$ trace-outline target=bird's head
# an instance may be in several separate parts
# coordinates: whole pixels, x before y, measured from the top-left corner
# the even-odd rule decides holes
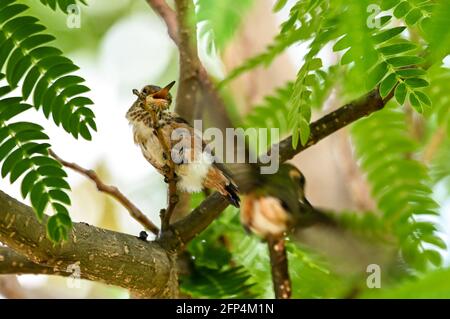
[[[175,85],[175,80],[170,83],[162,88],[158,86],[154,85],[146,85],[140,92],[134,88],[133,92],[138,98],[131,108],[127,111],[127,117],[130,117],[131,114],[150,108],[158,113],[167,110],[170,106],[172,102],[172,96],[170,93],[170,89]]]
[[[301,171],[293,165],[284,163],[280,165],[278,172],[272,175],[261,175],[261,186],[243,198],[241,213],[241,220],[245,227],[251,230],[262,237],[273,236],[279,236],[295,224],[297,220],[305,214],[305,209],[309,209],[310,205],[304,194],[305,182],[305,178]]]

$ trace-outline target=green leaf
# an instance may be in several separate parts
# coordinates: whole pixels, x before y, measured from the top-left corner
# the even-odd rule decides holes
[[[299,122],[300,140],[302,145],[305,146],[308,141],[310,134],[310,126],[308,122],[304,117],[300,117]]]
[[[420,88],[429,86],[429,82],[421,78],[409,78],[405,80],[406,85],[407,85],[414,88]]]
[[[450,13],[450,1],[439,1],[433,10],[432,17],[429,22],[424,29],[425,29],[425,36],[428,41],[430,45],[430,50],[432,61],[441,61],[444,57],[450,53],[450,33],[445,31],[448,29]]]
[[[47,224],[47,234],[50,239],[56,242],[68,239],[68,233],[72,225],[69,216],[64,213],[57,213],[49,218]],[[59,206],[62,207],[64,206]]]
[[[385,62],[381,62],[371,70],[368,76],[368,80],[367,88],[370,89],[376,86],[385,76],[388,71],[388,66]]]
[[[54,165],[48,165],[44,166],[40,166],[38,169],[38,173],[42,175],[43,176],[62,177],[67,177],[67,175],[65,171],[59,167]]]
[[[70,190],[70,186],[64,179],[51,177],[46,177],[48,178],[43,179],[42,183],[48,187],[53,187],[62,189],[66,189]]]
[[[47,156],[36,156],[32,158],[32,162],[37,165],[40,166],[52,166],[61,167],[61,164],[52,158],[51,158]]]
[[[442,257],[440,253],[434,250],[433,250],[428,249],[424,251],[424,255],[425,254],[427,259],[435,266],[440,266],[442,263]]]
[[[411,26],[417,23],[422,17],[422,12],[420,8],[415,8],[408,13],[405,18],[405,22],[410,26]]]
[[[56,189],[48,191],[51,198],[59,201],[65,204],[70,205],[71,203],[69,196],[63,191],[61,190]]]
[[[289,0],[277,0],[277,1],[274,6],[273,9],[274,12],[277,12],[284,8],[288,1]]]
[[[13,139],[8,139],[7,141],[0,145],[0,162],[13,150],[16,145],[16,141]]]
[[[414,56],[400,56],[398,57],[393,57],[388,59],[386,63],[390,64],[395,67],[405,67],[407,66],[420,64],[424,62],[424,59],[420,57]]]
[[[380,93],[381,97],[385,97],[389,94],[396,84],[397,83],[397,79],[395,74],[393,73],[389,75],[381,82],[380,89]]]
[[[295,124],[292,129],[292,145],[293,149],[295,149],[297,148],[300,136],[299,127],[299,122],[297,121],[296,120]]]
[[[405,52],[413,50],[417,48],[415,44],[407,42],[403,43],[401,43],[389,45],[379,48],[378,50],[381,54],[386,55],[394,55]]]
[[[19,147],[6,157],[5,161],[3,163],[1,171],[1,174],[3,178],[9,173],[10,173],[16,163],[23,159],[23,148]]]
[[[23,174],[29,169],[32,167],[32,163],[30,159],[28,158],[25,159],[15,164],[10,173],[10,182],[13,183]]]
[[[385,11],[394,7],[399,3],[398,0],[382,0],[381,3],[381,8],[384,12]]]
[[[56,10],[58,7],[62,12],[67,13],[70,8],[69,6],[72,5],[76,5],[80,4],[87,5],[86,0],[40,0],[41,3],[48,6],[53,10]]]
[[[312,58],[308,63],[308,67],[309,71],[313,71],[318,69],[322,67],[323,66],[322,61],[320,58]]]
[[[396,88],[395,93],[395,97],[397,101],[400,105],[403,105],[405,101],[407,93],[407,89],[405,84],[404,83],[400,83]]]
[[[422,104],[424,104],[431,107],[432,103],[429,97],[425,93],[415,90],[417,91],[414,91],[416,95]]]
[[[396,7],[393,13],[395,17],[400,18],[404,17],[411,9],[411,7],[408,2],[409,1],[403,1],[398,5]]]
[[[421,76],[425,75],[426,73],[424,70],[416,68],[411,68],[409,69],[400,69],[396,71],[396,74],[400,77],[405,78]]]
[[[389,40],[402,33],[406,28],[407,27],[395,27],[379,33],[373,36],[373,38],[374,42],[380,44]]]
[[[424,111],[422,106],[419,100],[415,94],[413,93],[412,92],[409,96],[409,100],[411,104],[417,112],[422,113]]]
[[[31,171],[27,173],[27,174],[22,181],[21,188],[21,193],[24,198],[29,194],[34,184],[39,180],[39,176],[36,171],[32,170]]]
[[[30,200],[33,207],[39,220],[42,220],[44,215],[45,209],[48,203],[48,196],[45,191],[45,187],[43,183],[41,182],[37,182],[32,186],[30,194]]]
[[[337,52],[348,48],[351,47],[352,44],[348,36],[344,36],[338,41],[337,41],[333,47],[333,51]]]

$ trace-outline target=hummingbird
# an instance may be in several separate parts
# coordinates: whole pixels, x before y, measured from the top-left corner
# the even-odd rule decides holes
[[[237,187],[224,167],[215,162],[214,155],[208,149],[200,134],[185,120],[175,113],[169,110],[172,100],[170,90],[176,82],[174,81],[162,88],[155,85],[147,85],[140,92],[136,89],[132,92],[137,95],[137,99],[126,113],[126,117],[132,126],[134,141],[140,148],[144,157],[157,171],[166,176],[170,158],[173,162],[177,181],[177,188],[181,191],[190,193],[199,192],[205,189],[215,190],[227,198],[234,206],[239,207],[240,200]],[[170,155],[164,151],[168,149],[172,151]],[[161,144],[161,137],[167,147]],[[177,161],[172,160],[175,153]],[[160,131],[162,136],[157,136]],[[177,132],[185,132],[178,135]]]
[[[304,176],[300,170],[293,165],[284,163],[280,165],[278,172],[273,175],[259,175],[260,187],[246,195],[243,199],[240,217],[241,221],[245,228],[258,235],[264,238],[273,237],[280,237],[294,226],[300,223],[304,225],[308,223],[308,219],[315,211],[310,203],[305,196],[305,187],[306,181]]]

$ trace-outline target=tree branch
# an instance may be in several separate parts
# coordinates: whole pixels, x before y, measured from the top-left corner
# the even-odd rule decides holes
[[[137,221],[144,227],[156,235],[158,235],[159,231],[158,227],[139,209],[115,186],[106,185],[98,176],[95,171],[86,169],[82,167],[75,163],[69,162],[64,160],[57,155],[51,150],[49,150],[49,154],[58,161],[64,166],[73,170],[93,181],[96,185],[98,190],[108,194],[114,198],[125,207],[128,211],[131,217]]]
[[[37,264],[31,261],[27,258],[11,249],[7,247],[0,247],[0,275],[13,274],[19,275],[26,274],[42,274],[49,275],[68,276],[72,274],[71,272],[66,272],[60,271],[55,268]]]
[[[193,4],[191,0],[176,0],[177,13],[171,9],[164,0],[146,0],[153,9],[165,22],[170,36],[179,49],[180,55],[180,75],[177,99],[177,104],[175,110],[180,116],[189,121],[193,119],[201,118],[202,113],[206,106],[214,115],[215,126],[223,129],[233,126],[227,112],[226,106],[222,99],[218,93],[207,72],[198,57],[196,37],[197,31],[191,15],[193,12]]]
[[[308,141],[304,146],[300,145],[295,149],[292,148],[292,137],[288,137],[273,147],[269,154],[275,147],[279,147],[279,159],[280,163],[290,159],[302,151],[315,144],[327,136],[365,116],[383,108],[386,103],[392,98],[394,90],[383,100],[376,88],[361,98],[341,107],[335,111],[310,124],[311,128],[311,134]],[[184,26],[175,28],[173,24],[173,16],[168,19],[166,14],[162,14],[159,9],[155,9],[164,19],[169,30],[179,29],[180,39],[174,40],[180,51],[180,56],[193,59],[184,64],[188,70],[184,83],[180,77],[180,87],[197,74],[197,78],[207,93],[204,100],[217,112],[215,118],[221,118],[221,127],[232,127],[223,102],[198,58],[196,45],[194,49],[190,35],[194,34],[187,21],[190,0],[176,0],[178,15],[178,25],[181,21]],[[185,218],[176,223],[182,230],[179,234],[179,242],[185,243],[207,227],[229,204],[219,199],[220,195],[214,194],[208,198],[195,210],[196,214]],[[186,84],[186,89],[178,90],[179,98],[184,94],[190,95],[193,91]],[[190,225],[194,231],[187,230],[185,225]],[[200,220],[193,216],[201,216]],[[183,66],[182,58],[180,62]],[[146,1],[155,2],[150,0]]]
[[[280,162],[286,161],[331,134],[363,117],[367,116],[376,111],[382,109],[392,96],[391,94],[383,100],[379,95],[377,90],[373,90],[363,97],[357,100],[343,106],[331,113],[312,123],[311,124],[311,136],[305,146],[300,145],[295,149],[292,148],[292,139],[290,136],[274,147],[279,147],[279,156]],[[175,231],[178,235],[171,238],[177,238],[182,244],[186,243],[207,227],[213,222],[228,205],[228,201],[215,192],[200,204],[190,215],[174,224]],[[323,219],[321,215],[312,214],[308,219],[308,226],[318,223],[322,223]],[[169,246],[174,245],[172,242]]]
[[[193,2],[190,0],[175,0],[177,16],[178,32],[178,40],[177,44],[179,49],[180,63],[179,83],[177,97],[177,104],[175,110],[181,117],[189,121],[198,115],[198,104],[200,92],[199,71],[202,67],[201,63],[198,56],[197,47],[197,30],[195,24]],[[168,29],[171,26],[167,25]]]
[[[284,238],[267,237],[267,243],[269,252],[273,284],[274,288],[275,296],[278,299],[290,299],[292,291],[291,282],[288,270],[288,261],[286,249],[285,242]]]
[[[184,218],[172,224],[169,230],[161,235],[157,240],[158,243],[166,249],[170,251],[183,249],[186,244],[194,238],[211,224],[229,204],[229,201],[219,193],[216,192],[209,196],[197,207],[188,215]]]
[[[393,93],[384,99],[382,99],[377,88],[373,90],[361,98],[351,102],[324,116],[320,119],[310,124],[310,129],[311,133],[307,142],[304,146],[300,144],[294,149],[292,146],[292,136],[289,137],[283,140],[274,147],[279,147],[279,159],[281,163],[293,158],[296,155],[328,136],[342,128],[376,111],[381,110],[392,97]]]
[[[174,267],[172,255],[167,253],[157,242],[144,242],[136,237],[99,228],[82,223],[74,223],[73,228],[68,240],[60,244],[56,244],[47,239],[45,226],[48,216],[44,217],[42,224],[38,221],[32,209],[0,191],[0,241],[32,262],[43,266],[52,268],[54,272],[65,272],[75,265],[79,265],[82,278],[118,286],[128,289],[140,297],[169,297],[173,292],[172,287],[177,284],[171,272]]]
[[[158,14],[165,22],[167,26],[168,33],[171,38],[174,42],[174,43],[178,45],[179,41],[178,29],[178,25],[176,17],[176,12],[168,6],[165,0],[146,0],[153,10],[158,13]]]

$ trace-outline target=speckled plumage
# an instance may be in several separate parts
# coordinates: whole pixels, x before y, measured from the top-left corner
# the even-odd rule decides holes
[[[140,96],[128,111],[126,117],[132,126],[134,141],[141,149],[143,156],[164,176],[164,166],[168,164],[168,157],[164,152],[156,133],[158,127],[166,144],[172,151],[172,158],[175,150],[179,153],[174,153],[184,160],[175,161],[175,172],[178,178],[177,186],[181,191],[190,192],[198,192],[205,188],[213,189],[228,197],[234,206],[239,206],[239,200],[236,187],[228,176],[215,165],[213,156],[208,152],[204,150],[205,143],[201,140],[201,136],[185,121],[175,113],[168,110],[171,99],[151,99],[151,106],[157,115],[157,124],[153,120],[151,114],[146,108],[143,101]],[[147,86],[141,91],[144,97],[161,89],[154,86]],[[172,139],[172,132],[177,129],[188,133],[175,140]],[[180,150],[176,148],[181,142],[183,146]]]

